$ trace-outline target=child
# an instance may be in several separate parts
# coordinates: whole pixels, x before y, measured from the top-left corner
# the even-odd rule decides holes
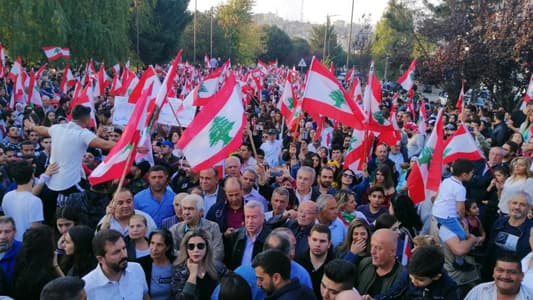
[[[498,217],[498,205],[502,190],[505,182],[509,176],[509,171],[508,167],[502,166],[498,166],[493,168],[492,172],[494,177],[491,181],[489,186],[487,187],[486,192],[485,200],[482,201],[482,204],[485,205],[485,211],[483,219],[483,224],[485,229],[490,230],[493,224]]]
[[[476,202],[472,200],[466,200],[465,203],[465,213],[468,226],[468,231],[472,234],[478,238],[478,244],[482,244],[486,238],[486,234],[484,229],[479,218],[479,208]]]
[[[419,235],[413,238],[413,248],[410,253],[412,253],[418,248],[424,246],[435,246],[440,247],[439,243],[436,240],[433,235]]]
[[[473,174],[474,165],[471,161],[464,159],[457,159],[452,166],[452,176],[442,181],[439,188],[439,192],[432,208],[432,214],[440,225],[443,226],[457,236],[462,241],[467,240],[469,235],[464,225],[465,211],[466,189],[462,183],[469,181]],[[457,270],[464,271],[474,270],[474,266],[464,261],[464,257],[457,256],[454,265]]]
[[[383,206],[385,196],[385,192],[383,188],[379,186],[376,186],[369,189],[368,197],[369,201],[369,204],[363,205],[357,207],[357,211],[359,211],[364,214],[368,222],[372,225],[375,221],[380,215],[388,213],[388,209]]]

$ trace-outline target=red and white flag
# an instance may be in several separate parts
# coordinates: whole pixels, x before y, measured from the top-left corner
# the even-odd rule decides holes
[[[360,103],[362,101],[363,97],[363,96],[360,79],[356,77],[353,80],[348,93],[350,97],[350,99],[353,99],[356,103]]]
[[[117,96],[121,90],[122,86],[122,83],[118,73],[115,73],[113,77],[113,78],[109,92],[109,95],[113,96]]]
[[[39,80],[46,69],[47,65],[47,63],[44,64],[39,67],[39,68],[35,73],[35,77],[38,81]]]
[[[279,100],[278,104],[278,108],[283,116],[286,120],[290,120],[296,106],[297,99],[290,81],[290,76],[288,76],[285,82],[284,86],[283,91]]]
[[[112,68],[113,75],[114,74],[120,74],[120,70],[121,68],[119,63],[115,64]]]
[[[129,97],[132,92],[139,82],[139,79],[135,73],[131,71],[127,68],[126,67],[123,73],[122,72],[121,81],[121,87],[117,95]]]
[[[462,113],[464,106],[464,80],[462,80],[461,83],[461,88],[460,93],[458,97],[458,99],[456,103],[456,107],[458,111],[459,114]]]
[[[70,88],[72,88],[75,84],[76,83],[76,79],[73,75],[69,65],[67,64],[64,69],[61,81],[59,88],[61,93],[66,94]]]
[[[307,76],[307,80],[303,94],[302,103],[302,110],[316,116],[321,115],[338,121],[345,125],[349,126],[353,128],[363,129],[364,114],[361,110],[354,102],[349,100],[349,96],[339,82],[327,68],[320,63],[317,59],[313,58]]]
[[[111,79],[107,74],[105,70],[104,63],[101,63],[96,78],[96,80],[93,91],[93,95],[96,97],[99,96],[103,96],[105,93],[105,88],[111,83]]]
[[[134,161],[134,157],[131,157],[128,162],[128,157],[135,155],[135,151],[140,137],[140,131],[145,124],[141,124],[141,116],[146,105],[148,95],[151,91],[148,89],[143,92],[140,99],[136,99],[135,108],[118,142],[113,147],[102,163],[97,166],[91,173],[88,179],[91,185],[95,185],[101,183],[121,178],[125,171],[130,169]]]
[[[229,154],[239,148],[242,143],[243,135],[243,131],[246,123],[241,91],[233,74],[230,73],[224,84],[215,96],[216,100],[211,102],[203,108],[184,132],[177,144],[178,148],[182,149],[184,154],[191,166],[192,171],[197,172],[212,166],[216,163],[229,156]]]
[[[388,133],[393,131],[394,129],[391,122],[384,116],[382,110],[380,109],[381,97],[381,85],[377,77],[374,72],[374,63],[372,60],[369,70],[367,84],[364,92],[363,99],[363,111],[365,112],[366,122],[367,128],[371,130],[375,131],[379,133]]]
[[[42,107],[42,99],[40,94],[36,76],[36,74],[31,69],[29,77],[29,81],[27,95],[27,100],[28,104],[33,103],[31,104],[37,105]]]
[[[206,53],[204,56],[204,64],[205,68],[211,69],[212,68],[209,57]]]
[[[96,128],[96,120],[94,111],[95,111],[94,107],[93,86],[93,80],[89,80],[87,85],[80,92],[81,84],[79,89],[75,91],[73,98],[70,103],[70,111],[78,105],[82,105],[91,109],[90,115],[91,121],[89,127]],[[71,116],[68,117],[71,119]]]
[[[56,46],[51,46],[47,47],[43,47],[43,50],[45,54],[49,61],[53,61],[58,59],[62,57],[66,59],[70,59],[70,52],[69,48],[63,48]]]
[[[416,60],[416,58],[414,58],[411,63],[409,67],[397,81],[397,83],[401,85],[404,90],[409,91],[411,90],[414,84],[415,80]]]
[[[6,73],[7,73],[6,66],[6,58],[5,51],[3,47],[2,43],[0,43],[0,78],[3,78]]]
[[[203,80],[193,91],[194,106],[202,106],[207,104],[213,100],[212,96],[218,91],[220,85],[224,80],[225,75],[226,71],[225,65],[215,70],[210,74],[203,79]]]
[[[425,135],[426,135],[427,125],[427,114],[426,109],[425,102],[426,101],[422,100],[418,103],[420,103],[418,120],[417,124],[418,128],[420,134]]]
[[[151,88],[151,95],[148,96],[149,100],[153,99],[161,87],[161,83],[158,76],[157,76],[156,72],[152,66],[149,66],[144,72],[141,78],[135,87],[131,92],[128,97],[128,103],[135,103],[136,100],[140,98],[144,90]]]
[[[354,129],[351,137],[349,146],[345,156],[344,163],[344,169],[348,168],[355,172],[362,172],[364,165],[368,160],[368,158],[371,154],[371,148],[373,143],[374,135],[366,130],[360,130]]]
[[[13,87],[10,100],[10,107],[13,111],[15,109],[16,103],[24,103],[25,105],[25,98],[24,100],[25,95],[24,90],[24,79],[22,74],[18,75],[20,76],[16,76]]]
[[[458,129],[451,137],[447,139],[443,152],[443,163],[446,164],[451,163],[458,159],[479,160],[484,158],[479,148],[472,135],[466,128],[464,124],[461,124]]]
[[[13,82],[15,82],[18,76],[22,76],[23,72],[23,69],[20,57],[17,57],[10,70],[8,74],[7,73],[7,78],[9,79]]]
[[[527,90],[526,89],[526,94],[524,96],[524,102],[529,102],[527,101],[533,100],[533,73],[532,73]]]
[[[265,76],[269,74],[270,72],[267,64],[264,62],[260,60],[258,60],[257,65],[257,67]]]

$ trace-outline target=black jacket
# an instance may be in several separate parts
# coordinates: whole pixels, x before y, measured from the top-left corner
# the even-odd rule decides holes
[[[241,265],[242,258],[245,250],[247,236],[245,227],[241,227],[235,231],[230,235],[224,239],[225,257],[225,264],[229,269],[233,270]],[[253,246],[252,260],[258,253],[263,252],[263,248],[266,238],[270,233],[270,229],[263,227],[261,233],[257,236]]]
[[[316,299],[316,298],[312,291],[307,287],[303,286],[299,283],[298,279],[292,279],[291,281],[281,288],[275,291],[269,296],[266,297],[265,300],[290,300],[299,299],[304,300],[302,299],[311,300]]]

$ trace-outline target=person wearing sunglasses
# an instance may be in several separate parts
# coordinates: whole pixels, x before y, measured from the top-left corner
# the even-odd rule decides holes
[[[171,283],[172,287],[172,299],[209,299],[219,280],[227,271],[226,267],[214,259],[212,250],[207,232],[201,229],[193,229],[186,233],[180,245],[179,254],[174,264],[172,279]]]

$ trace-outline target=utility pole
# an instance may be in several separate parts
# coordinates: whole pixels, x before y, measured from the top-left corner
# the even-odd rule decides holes
[[[351,51],[351,43],[352,35],[353,21],[354,3],[355,0],[352,0],[351,15],[350,22],[350,26],[348,42],[347,49],[346,68],[347,70],[349,67],[349,62]]]
[[[210,25],[210,58],[214,57],[213,56],[213,7],[211,7]]]
[[[327,33],[329,25],[329,15],[327,15],[326,25],[325,28],[324,39],[323,54],[322,61],[323,63],[326,57],[326,53],[327,37],[328,39]]]
[[[384,79],[386,83],[387,81],[388,65],[389,61],[389,54],[386,55],[385,67],[384,74]]]
[[[135,0],[134,3],[136,10],[136,50],[138,58],[140,59],[140,52],[139,39],[140,35],[139,30],[139,7],[137,0]]]
[[[193,64],[197,63],[196,62],[196,40],[197,22],[197,0],[195,0],[195,7],[193,19]]]

